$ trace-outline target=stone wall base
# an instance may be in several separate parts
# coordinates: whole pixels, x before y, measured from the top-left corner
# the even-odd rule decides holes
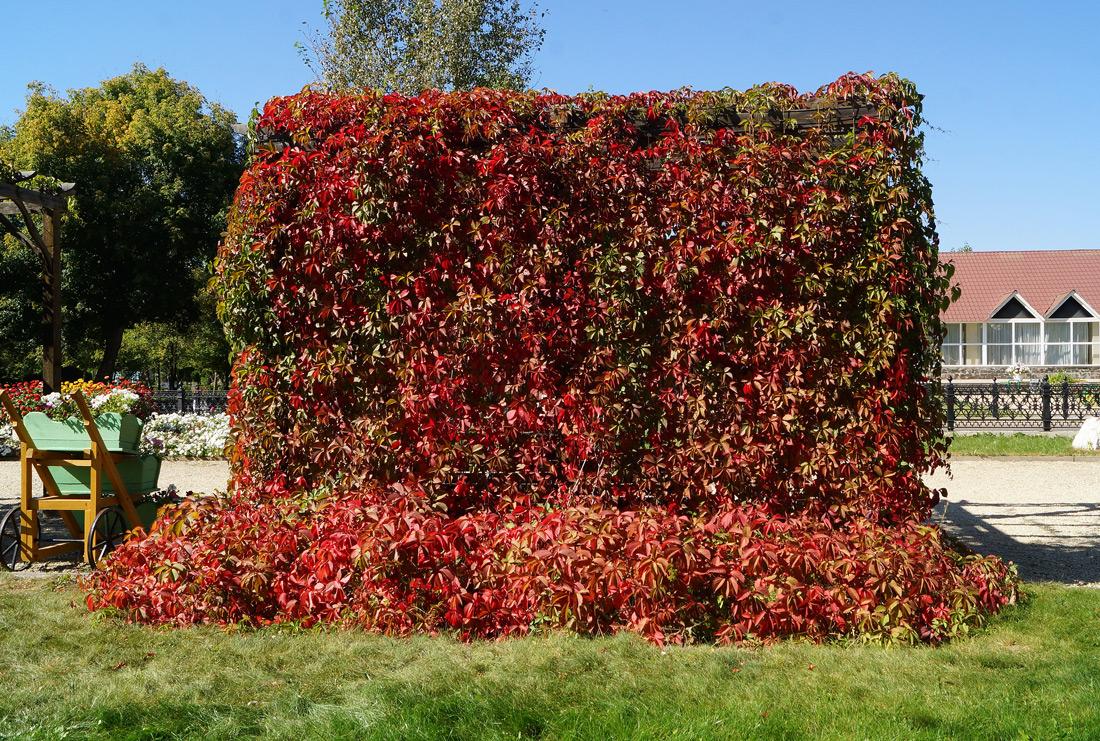
[[[949,376],[955,381],[991,380],[995,378],[999,380],[1011,380],[1011,376],[1007,371],[1007,366],[944,366],[941,372],[941,380],[945,381]],[[1032,366],[1030,376],[1026,375],[1022,378],[1040,380],[1045,375],[1052,376],[1058,373],[1065,373],[1074,379],[1081,381],[1100,382],[1100,366]]]

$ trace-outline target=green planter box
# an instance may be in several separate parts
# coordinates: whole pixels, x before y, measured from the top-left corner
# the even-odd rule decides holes
[[[53,421],[42,412],[32,412],[23,417],[24,425],[37,448],[43,450],[67,452],[87,450],[91,444],[81,420],[73,418],[62,421]],[[116,413],[107,413],[95,418],[96,425],[108,450],[113,452],[136,453],[141,439],[143,424],[140,419],[132,415],[120,415]]]
[[[161,461],[153,455],[126,458],[115,465],[130,496],[135,498],[158,489],[158,483]],[[88,494],[90,490],[90,469],[86,467],[71,467],[60,465],[50,466],[50,471],[63,494]],[[114,495],[114,490],[104,472],[101,492],[106,496]]]

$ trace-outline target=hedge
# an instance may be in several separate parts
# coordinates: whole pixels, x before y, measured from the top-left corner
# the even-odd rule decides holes
[[[921,173],[920,95],[901,78],[848,75],[808,96],[774,83],[744,91],[565,96],[504,91],[336,97],[312,91],[268,103],[257,127],[271,142],[243,176],[218,264],[219,309],[237,356],[229,405],[237,440],[231,455],[235,494],[198,528],[181,513],[97,580],[95,599],[151,621],[337,618],[396,632],[454,627],[469,635],[498,635],[558,624],[591,633],[626,628],[660,639],[873,633],[866,616],[886,610],[888,629],[932,641],[1015,598],[1014,578],[1003,563],[949,554],[936,531],[920,526],[942,493],[928,490],[920,477],[945,462],[942,413],[921,382],[935,376],[949,277],[939,263],[929,183]],[[249,541],[265,553],[277,531],[285,536],[251,585],[236,565],[248,555],[217,522],[234,516],[256,524]],[[163,564],[182,542],[210,553],[210,564],[165,573]],[[861,109],[850,127],[837,127],[829,111]],[[878,554],[890,577],[852,565]],[[572,545],[594,531],[615,548]],[[821,126],[790,125],[805,110],[817,111]],[[821,558],[799,556],[808,541],[824,543]],[[789,618],[764,619],[780,599]],[[607,579],[635,584],[617,598]],[[323,530],[344,545],[319,548]],[[572,523],[539,537],[556,517]],[[739,585],[721,599],[725,577]]]

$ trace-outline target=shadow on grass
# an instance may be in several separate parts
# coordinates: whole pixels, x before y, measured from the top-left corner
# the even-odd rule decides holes
[[[965,500],[948,500],[937,506],[931,519],[947,533],[958,538],[977,553],[997,555],[1016,564],[1021,578],[1031,581],[1052,581],[1065,584],[1100,583],[1100,504],[1079,502],[1063,503],[1006,504],[969,502]]]

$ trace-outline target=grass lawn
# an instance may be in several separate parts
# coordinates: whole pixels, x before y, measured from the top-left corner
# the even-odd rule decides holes
[[[976,434],[956,434],[951,441],[950,450],[952,456],[1061,456],[1100,457],[1100,451],[1085,451],[1072,448],[1072,437],[1060,436],[1029,435],[1020,433],[1010,434],[986,433]]]
[[[356,632],[228,632],[216,629],[153,630],[90,615],[82,606],[82,592],[70,585],[0,574],[0,738],[82,739],[273,738],[297,739],[372,738],[720,739],[739,738],[828,739],[1100,739],[1100,591],[1045,584],[1027,585],[1029,599],[970,636],[940,648],[786,644],[755,650],[705,646],[657,648],[628,636],[587,640],[560,634],[494,643],[461,644],[447,637],[397,640]]]

